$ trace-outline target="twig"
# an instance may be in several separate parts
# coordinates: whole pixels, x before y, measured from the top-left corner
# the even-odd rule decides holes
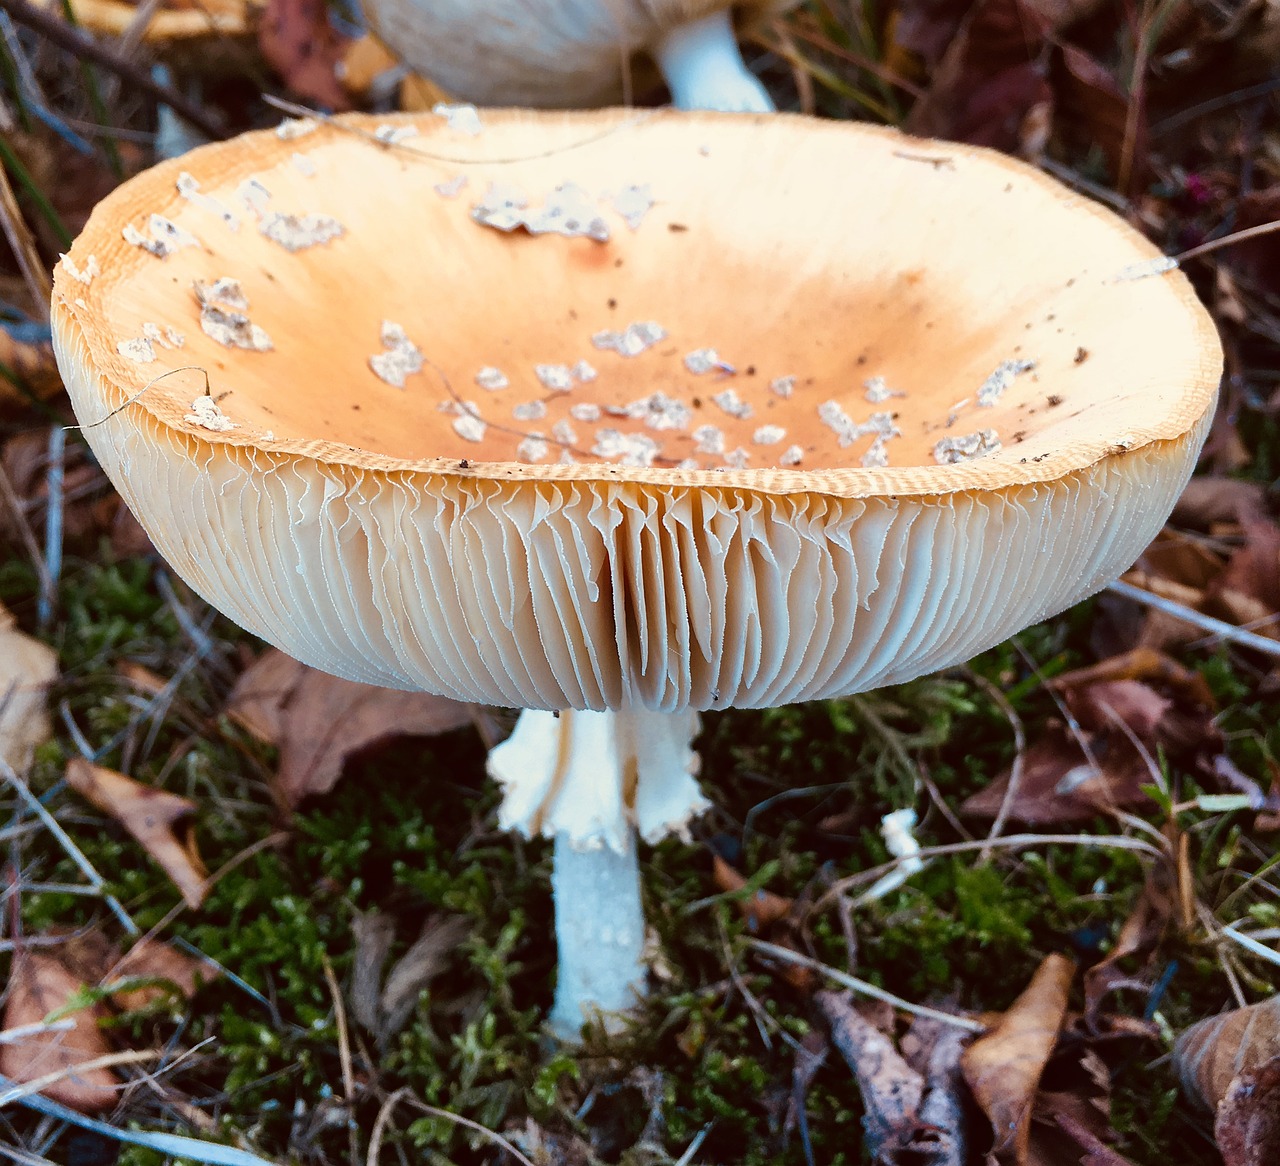
[[[395,1107],[405,1096],[409,1092],[406,1087],[402,1087],[389,1095],[382,1104],[376,1117],[370,1133],[370,1142],[366,1158],[366,1166],[376,1166],[380,1152],[385,1129],[389,1123]]]
[[[970,1018],[940,1011],[908,1001],[870,983],[847,974],[793,950],[760,940],[748,938],[748,944],[763,953],[786,962],[811,969],[854,992],[885,1002],[900,1010],[972,1032],[979,1033],[986,1031],[987,1026]]]
[[[66,431],[60,426],[52,426],[49,432],[46,481],[45,544],[45,574],[50,583],[49,589],[42,589],[38,600],[37,613],[40,630],[47,630],[52,621],[57,597],[56,590],[61,573],[63,556],[65,451]]]
[[[7,763],[0,759],[0,776],[14,789],[60,844],[65,852],[90,882],[131,937],[139,935],[140,929],[116,898],[106,890],[106,882],[84,855],[67,833],[43,804],[30,790],[25,783]]]
[[[940,856],[977,851],[990,847],[1006,849],[1054,845],[1073,845],[1128,850],[1146,854],[1151,857],[1163,859],[1167,857],[1166,851],[1144,840],[1121,835],[1059,834],[1016,834],[1003,836],[995,840],[985,839],[946,844],[922,849],[918,857],[922,860]],[[872,883],[907,860],[896,859],[881,865],[837,881],[815,903],[813,910],[821,910],[830,899],[865,883]]]
[[[66,1066],[22,1084],[12,1084],[0,1094],[0,1108],[42,1092],[45,1088],[75,1075],[84,1075],[100,1069],[112,1068],[119,1065],[134,1064],[155,1059],[159,1054],[151,1050],[127,1050],[97,1057],[87,1061]]]
[[[79,59],[103,66],[133,87],[170,106],[175,112],[211,138],[221,140],[228,136],[226,130],[199,106],[177,91],[154,81],[147,70],[124,58],[84,33],[25,0],[0,0],[0,9],[8,12],[14,20],[38,32],[52,44],[71,53]]]
[[[1121,580],[1109,584],[1107,589],[1122,597],[1153,608],[1200,628],[1212,635],[1272,656],[1280,657],[1280,642],[1260,636],[1165,598]],[[1271,229],[1280,229],[1280,223],[1266,225]]]
[[[322,952],[321,957],[324,976],[332,998],[338,1037],[338,1051],[345,1099],[348,1106],[354,1107],[356,1100],[356,1091],[350,1047],[350,1037],[345,1007],[340,986],[327,955]],[[351,1166],[359,1166],[358,1131],[355,1122],[350,1121],[348,1127]]]
[[[1237,231],[1194,247],[1175,256],[1176,261],[1180,264],[1188,260],[1233,244],[1280,230],[1280,220],[1273,221]]]
[[[1021,719],[1009,701],[990,680],[974,672],[972,677],[1002,711],[1012,727],[1015,740],[1015,753],[1006,790],[997,814],[988,833],[987,842],[992,844],[1001,835],[1011,813],[1022,782],[1026,744],[1025,730]],[[986,864],[990,859],[990,846],[979,852],[979,861]]]
[[[42,321],[48,321],[51,286],[45,266],[16,198],[6,169],[0,165],[0,223],[31,294]]]
[[[473,1120],[427,1104],[421,1101],[412,1094],[406,1091],[401,1099],[411,1106],[428,1115],[463,1126],[474,1131],[503,1149],[524,1166],[536,1165],[512,1143],[502,1135]]]

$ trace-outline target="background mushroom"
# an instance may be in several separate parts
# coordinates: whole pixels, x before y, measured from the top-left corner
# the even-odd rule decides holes
[[[379,36],[413,68],[459,98],[484,105],[565,108],[610,105],[649,83],[656,63],[678,107],[761,112],[774,108],[768,93],[742,61],[734,26],[750,26],[794,6],[797,0],[437,0],[363,0],[367,18]]]
[[[1123,222],[1020,163],[978,149],[913,141],[891,131],[791,117],[746,118],[672,113],[526,114],[298,123],[206,148],[142,175],[105,200],[57,273],[52,320],[60,365],[90,445],[165,557],[214,606],[302,661],[349,678],[530,710],[491,758],[509,828],[554,838],[561,970],[553,1021],[567,1035],[592,1011],[621,1009],[643,986],[643,926],[635,842],[681,830],[703,806],[691,744],[700,710],[774,705],[872,689],[958,662],[1092,593],[1123,570],[1158,530],[1190,473],[1212,413],[1221,363],[1215,331],[1184,278]],[[860,229],[833,231],[857,206]]]

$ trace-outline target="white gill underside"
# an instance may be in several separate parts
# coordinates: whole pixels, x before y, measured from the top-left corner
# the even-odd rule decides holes
[[[85,431],[89,442],[162,553],[200,594],[237,621],[306,663],[355,680],[519,708],[671,710],[770,706],[873,689],[962,661],[1091,593],[1120,574],[1157,531],[1189,473],[1199,434],[1191,434],[1180,462],[1157,445],[1048,483],[927,498],[844,499],[603,481],[574,483],[483,481],[423,472],[379,473],[289,459],[254,449],[201,443],[130,410]],[[90,417],[103,410],[96,378],[77,353],[63,362],[73,400]]]

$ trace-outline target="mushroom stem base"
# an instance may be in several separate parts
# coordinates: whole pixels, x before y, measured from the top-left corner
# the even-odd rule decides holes
[[[566,1042],[579,1039],[584,1022],[598,1020],[608,1029],[617,1025],[619,1015],[638,1001],[645,993],[645,965],[643,959],[645,931],[635,833],[631,831],[624,852],[603,846],[583,850],[562,833],[555,836],[552,880],[559,962],[555,1002],[548,1020],[555,1035]]]
[[[735,36],[731,13],[726,9],[709,16],[682,24],[665,35],[655,46],[653,52],[669,88],[674,105],[680,109],[701,109],[731,112],[772,112],[775,107],[765,87],[745,65]]]

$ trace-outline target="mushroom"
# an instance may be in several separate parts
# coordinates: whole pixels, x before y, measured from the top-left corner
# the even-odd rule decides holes
[[[488,113],[461,128],[435,116],[293,124],[207,147],[134,178],[101,203],[56,276],[52,319],[58,361],[89,444],[161,552],[194,589],[231,618],[304,662],[350,679],[528,710],[488,763],[504,790],[503,825],[554,841],[559,980],[552,1021],[562,1035],[627,1006],[644,990],[644,931],[636,843],[681,833],[704,807],[692,745],[700,711],[830,698],[899,682],[962,661],[1087,596],[1118,576],[1157,532],[1190,474],[1213,412],[1222,359],[1214,328],[1187,281],[1123,221],[1022,163],[981,149],[911,140],[891,130],[807,119],[613,110],[591,114]]]
[[[487,105],[563,108],[613,105],[625,97],[634,70],[642,80],[656,63],[678,108],[764,113],[774,108],[766,89],[744,64],[735,34],[735,23],[748,28],[795,5],[799,0],[428,0],[362,0],[371,27],[407,64],[461,100]]]

